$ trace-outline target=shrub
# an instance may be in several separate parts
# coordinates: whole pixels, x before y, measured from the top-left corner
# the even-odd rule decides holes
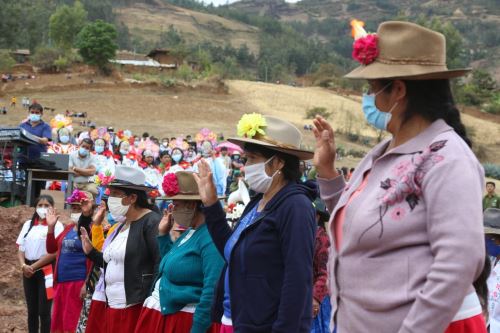
[[[353,133],[348,133],[347,136],[349,141],[353,142],[357,142],[360,138],[359,134]]]
[[[162,77],[161,82],[163,86],[168,88],[176,85],[176,80],[172,78],[163,78]]]
[[[306,119],[313,119],[318,115],[324,118],[325,119],[329,119],[332,114],[332,112],[326,111],[328,110],[324,107],[314,107],[306,111]]]
[[[195,78],[195,75],[190,66],[186,65],[187,64],[183,64],[177,69],[176,76],[181,79],[188,82]]]
[[[484,111],[489,113],[494,114],[500,115],[500,93],[496,93],[493,98],[492,98],[490,103],[485,104],[483,108]]]
[[[484,168],[486,177],[488,177],[500,180],[500,165],[497,165],[489,163],[485,163],[483,166]]]
[[[366,152],[361,150],[353,149],[349,149],[347,152],[347,156],[351,156],[357,158],[363,158],[365,156]]]
[[[16,62],[9,53],[5,51],[1,51],[0,54],[0,71],[7,71],[11,69],[16,63]]]
[[[59,72],[66,71],[70,64],[70,62],[68,58],[62,56],[58,56],[60,57],[54,61],[54,65],[57,71]]]
[[[35,52],[32,59],[32,63],[43,71],[48,72],[54,72],[58,69],[55,63],[59,58],[64,56],[63,51],[55,48],[49,47],[39,47]]]

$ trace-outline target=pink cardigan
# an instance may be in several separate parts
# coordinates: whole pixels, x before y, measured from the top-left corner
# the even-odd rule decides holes
[[[330,247],[329,268],[333,310],[332,316],[336,313],[338,331],[351,333],[366,332],[420,332],[439,333],[444,332],[457,312],[467,294],[474,291],[472,284],[483,268],[485,257],[485,249],[482,225],[482,191],[484,180],[483,168],[465,142],[443,120],[438,120],[416,137],[384,154],[390,139],[379,144],[359,163],[348,185],[341,176],[331,180],[318,178],[321,195],[332,214],[332,222],[338,210],[345,206],[352,193],[359,187],[366,172],[370,172],[366,187],[345,209],[345,218],[342,228],[343,239],[338,252],[335,245]],[[330,238],[334,233],[334,223],[330,223]]]

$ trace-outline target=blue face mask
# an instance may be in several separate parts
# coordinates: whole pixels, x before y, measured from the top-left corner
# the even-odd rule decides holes
[[[30,114],[29,117],[30,121],[33,122],[39,122],[41,119],[41,115],[37,114]]]
[[[60,136],[59,140],[60,140],[61,143],[65,143],[64,144],[69,142],[70,137],[68,136]]]
[[[172,154],[172,159],[177,163],[182,159],[182,155],[180,154],[174,154],[173,156]]]
[[[369,124],[378,129],[383,130],[387,130],[387,127],[392,117],[392,112],[397,105],[397,101],[391,108],[388,112],[384,112],[379,110],[376,106],[375,101],[376,96],[386,89],[390,84],[390,83],[376,93],[369,94],[365,93],[362,97],[362,107],[365,118]]]
[[[81,148],[80,146],[79,151],[80,156],[85,157],[88,155],[89,151],[86,149],[82,147]]]
[[[95,152],[99,154],[103,153],[104,151],[104,146],[95,146]]]

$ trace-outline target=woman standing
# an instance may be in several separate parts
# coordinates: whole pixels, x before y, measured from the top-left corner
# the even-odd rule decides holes
[[[367,35],[358,26],[354,54],[364,65],[347,74],[347,78],[368,79],[370,93],[363,96],[363,110],[369,123],[392,134],[368,153],[355,170],[348,185],[335,169],[335,149],[333,128],[322,118],[316,118],[314,133],[317,141],[314,163],[317,169],[321,195],[332,214],[330,229],[333,238],[329,261],[330,283],[334,316],[339,332],[486,332],[481,306],[472,284],[483,269],[485,256],[481,201],[484,172],[470,148],[470,142],[452,96],[449,79],[465,74],[468,70],[448,70],[445,63],[446,56],[445,37],[441,34],[408,22],[386,22],[380,25],[376,35]]]
[[[56,262],[54,274],[54,305],[52,315],[51,328],[51,332],[57,333],[62,332],[75,332],[85,296],[85,281],[91,265],[87,260],[83,252],[79,228],[89,230],[92,221],[93,203],[93,196],[88,192],[75,190],[70,198],[68,198],[68,203],[75,205],[81,205],[82,209],[82,213],[77,223],[71,222],[66,225],[63,232],[56,237],[55,234],[55,227],[59,218],[53,208],[49,209],[46,219],[48,227],[48,232],[46,242],[46,249],[49,254],[56,254]]]
[[[218,200],[212,175],[208,163],[202,159],[199,164],[199,177],[195,174],[204,208],[205,219],[211,236],[220,253],[224,256],[227,266],[223,273],[219,284],[215,315],[223,324],[221,332],[232,332],[232,324],[236,332],[309,332],[312,319],[312,288],[314,241],[316,228],[315,215],[312,201],[316,194],[316,188],[300,183],[299,160],[310,159],[314,154],[300,149],[301,132],[291,124],[276,118],[252,114],[243,116],[238,125],[238,131],[242,138],[228,140],[241,146],[246,153],[245,180],[251,189],[258,193],[248,204],[238,224],[232,231],[226,220],[226,215]]]
[[[175,174],[168,175],[170,181],[164,186],[169,200],[173,200],[173,210],[165,214],[159,226],[159,233],[158,242],[162,259],[160,266],[159,276],[155,283],[152,295],[146,299],[135,332],[182,333],[203,333],[208,332],[219,333],[219,325],[211,325],[210,312],[213,300],[214,288],[222,270],[223,261],[211,239],[205,224],[205,219],[201,210],[201,203],[193,173],[180,171]],[[188,228],[176,241],[172,241],[170,233],[173,225],[173,219],[180,226]]]
[[[104,332],[133,332],[144,301],[150,294],[154,277],[158,270],[159,256],[157,241],[158,226],[161,216],[152,211],[148,201],[147,192],[153,188],[145,185],[146,178],[143,171],[133,167],[117,166],[114,180],[109,186],[110,192],[107,204],[113,216],[125,216],[125,221],[116,228],[114,233],[108,237],[109,241],[102,253],[94,248],[88,236],[88,232],[82,229],[84,250],[88,257],[99,267],[104,267],[104,291],[107,303],[105,314],[105,327]],[[95,322],[94,316],[100,314],[91,310],[87,323]]]
[[[55,255],[48,255],[45,246],[48,230],[46,218],[48,210],[54,207],[54,201],[52,197],[47,195],[42,195],[35,200],[36,210],[31,220],[25,222],[16,242],[18,246],[18,256],[23,277],[23,284],[28,312],[28,331],[31,333],[43,332],[48,333],[50,330],[52,300],[53,296],[52,279],[52,263],[55,259]],[[57,221],[54,231],[57,236],[65,229],[62,224]]]

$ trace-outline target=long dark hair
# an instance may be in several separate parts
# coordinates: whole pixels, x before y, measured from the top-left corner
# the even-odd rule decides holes
[[[35,199],[34,203],[35,211],[31,219],[29,228],[23,237],[23,238],[27,238],[26,237],[33,227],[34,225],[35,220],[39,219],[40,218],[37,212],[36,211],[36,207],[39,203],[40,201],[45,200],[46,200],[53,208],[55,203],[53,197],[49,195],[40,195],[39,197]]]
[[[244,147],[244,151],[262,155],[267,159],[275,156],[284,161],[284,166],[281,170],[283,174],[285,179],[289,181],[300,182],[301,174],[299,166],[300,161],[297,157],[289,154],[284,153],[261,146],[256,144],[246,143]]]
[[[171,165],[176,165],[183,161],[184,159],[184,152],[179,148],[175,148],[171,151],[171,155],[172,159]],[[177,152],[175,151],[179,151],[182,157],[181,156],[181,160],[178,161],[178,162],[173,159],[174,152]]]
[[[472,142],[467,135],[466,129],[461,120],[460,114],[456,106],[451,89],[450,81],[446,79],[440,79],[438,80],[404,80],[406,87],[407,107],[403,117],[403,121],[407,121],[415,115],[419,115],[432,122],[438,119],[443,119],[466,143],[471,148]],[[379,80],[381,86],[389,85],[387,92],[391,90],[393,86],[391,80]]]
[[[137,197],[136,201],[135,206],[139,208],[152,210],[153,211],[158,212],[158,210],[156,206],[149,203],[148,197],[146,192],[142,190],[139,190],[127,188],[119,188],[128,196],[134,193]]]

